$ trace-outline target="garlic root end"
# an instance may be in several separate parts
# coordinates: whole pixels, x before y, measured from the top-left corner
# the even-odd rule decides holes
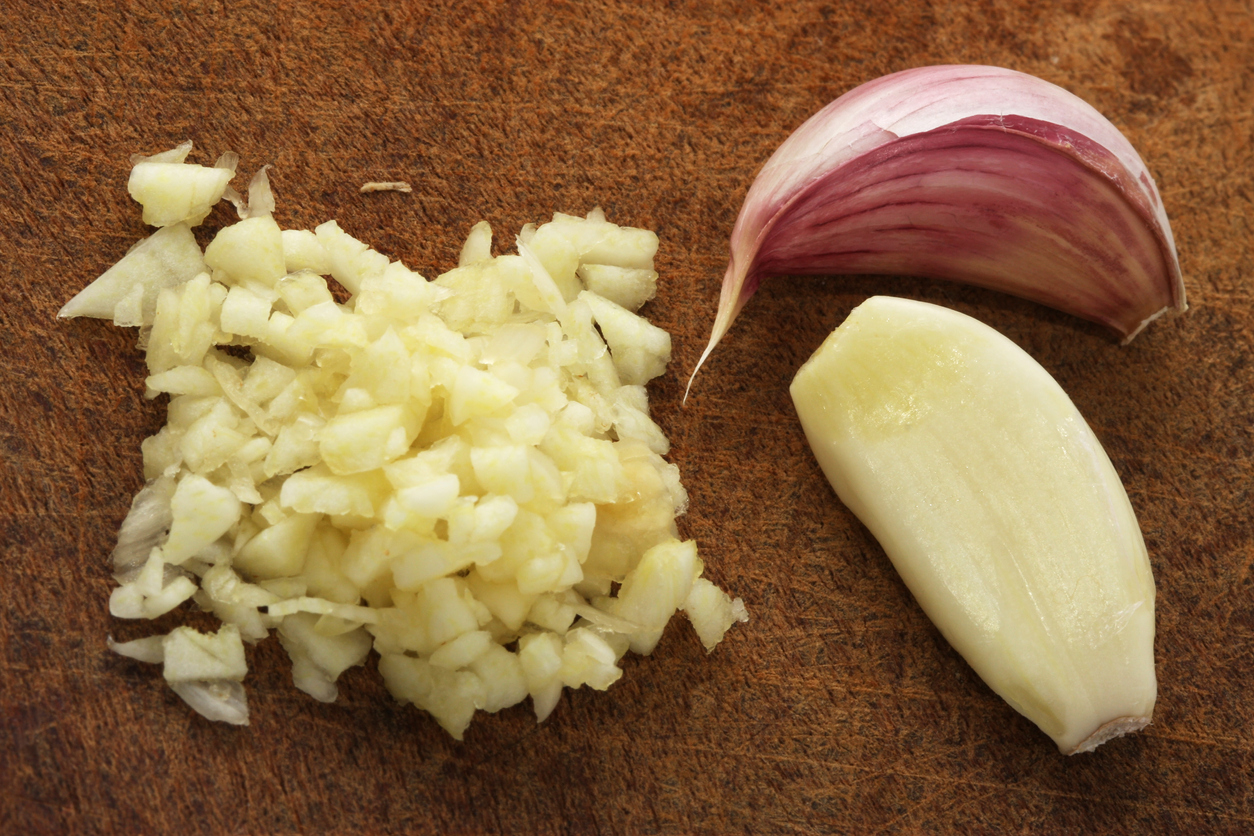
[[[1073,748],[1069,750],[1063,750],[1064,754],[1071,755],[1092,752],[1103,743],[1126,734],[1138,731],[1149,725],[1153,721],[1151,716],[1129,716],[1116,718],[1104,724]]]

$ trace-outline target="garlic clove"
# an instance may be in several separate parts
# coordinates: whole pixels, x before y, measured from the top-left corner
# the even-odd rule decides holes
[[[1170,225],[1152,177],[1137,152],[1117,128],[1083,100],[1042,79],[996,67],[954,65],[917,68],[883,77],[854,89],[812,116],[775,151],[751,186],[732,233],[731,255],[710,340],[696,367],[701,366],[765,277],[792,274],[905,274],[960,281],[1015,294],[1111,327],[1128,341],[1160,314],[1186,310],[1185,292]]]
[[[811,447],[839,497],[873,533],[928,616],[987,684],[1051,737],[1065,754],[1091,750],[1106,740],[1149,724],[1157,695],[1153,660],[1155,582],[1132,506],[1107,456],[1074,405],[1048,373],[1011,341],[970,317],[931,304],[876,296],[854,310],[795,376],[790,391]]]

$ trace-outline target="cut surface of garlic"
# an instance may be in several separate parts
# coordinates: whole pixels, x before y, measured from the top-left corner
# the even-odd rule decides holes
[[[1091,429],[1054,378],[1010,340],[969,316],[928,303],[875,296],[854,310],[795,376],[790,391],[810,445],[837,494],[874,535],[927,615],[991,688],[1048,734],[1065,754],[1089,751],[1107,740],[1149,724],[1157,695],[1153,660],[1155,583],[1140,529],[1120,479]]]
[[[813,115],[779,146],[752,183],[732,232],[729,262],[711,335],[698,369],[763,280],[772,276],[806,274],[892,274],[953,280],[1014,294],[1108,326],[1128,340],[1161,314],[1186,310],[1185,291],[1169,221],[1152,176],[1128,139],[1092,106],[1058,86],[1026,74],[991,66],[952,65],[915,68],[883,77],[854,88]]]

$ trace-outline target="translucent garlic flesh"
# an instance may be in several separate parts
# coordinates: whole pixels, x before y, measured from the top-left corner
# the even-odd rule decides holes
[[[811,447],[839,497],[873,533],[928,616],[992,689],[1049,735],[1065,754],[1091,750],[1106,740],[1149,724],[1156,696],[1154,661],[1154,581],[1141,533],[1124,488],[1093,432],[1053,378],[1014,343],[972,318],[931,304],[876,296],[857,308],[798,372],[790,391]]]

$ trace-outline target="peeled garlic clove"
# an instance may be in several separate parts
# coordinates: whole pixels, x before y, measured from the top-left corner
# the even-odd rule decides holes
[[[1170,226],[1154,181],[1134,148],[1116,127],[1083,100],[1041,79],[1001,68],[957,65],[910,69],[866,83],[832,102],[796,130],[774,153],[751,186],[732,233],[731,252],[712,335],[697,367],[703,363],[765,277],[792,274],[896,274],[955,280],[1018,295],[1108,326],[1128,340],[1163,312],[1186,310],[1185,293]]]
[[[811,447],[839,497],[873,533],[928,616],[993,690],[1052,737],[1064,753],[1087,752],[1111,738],[1149,724],[1156,696],[1154,661],[1154,583],[1144,543],[1129,500],[1107,456],[1074,405],[1048,373],[1011,341],[970,317],[931,304],[876,296],[854,310],[795,376],[790,391]]]

